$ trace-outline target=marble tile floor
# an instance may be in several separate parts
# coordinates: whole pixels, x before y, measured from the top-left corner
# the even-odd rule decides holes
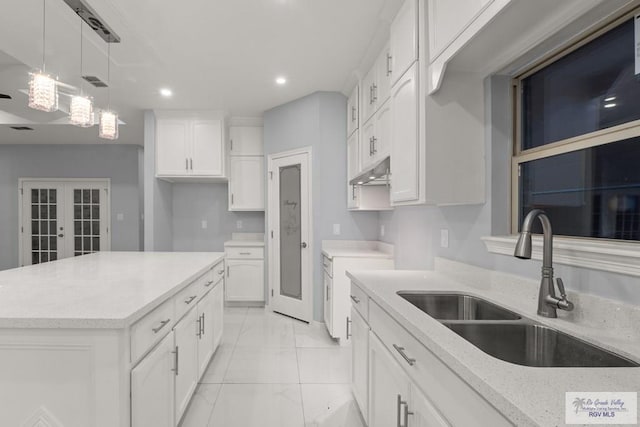
[[[201,381],[181,423],[181,427],[365,427],[350,389],[351,347],[340,347],[329,337],[324,324],[316,323],[309,325],[268,311],[262,308],[225,308],[223,340]]]

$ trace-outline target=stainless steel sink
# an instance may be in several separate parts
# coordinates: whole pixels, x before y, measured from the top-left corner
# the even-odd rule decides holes
[[[558,331],[539,324],[522,322],[518,323],[444,323],[447,327],[486,353],[499,359],[516,364],[535,367],[638,367],[640,364]]]
[[[430,316],[438,320],[445,321],[474,320],[517,320],[522,318],[519,315],[480,298],[464,294],[444,293],[420,292],[400,291],[397,294]]]

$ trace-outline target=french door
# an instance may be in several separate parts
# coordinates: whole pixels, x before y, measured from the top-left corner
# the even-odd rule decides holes
[[[21,208],[19,229],[20,237],[20,266],[41,263],[110,249],[109,226],[109,180],[78,180],[20,179],[19,184],[20,188]]]
[[[308,322],[312,319],[312,268],[311,259],[313,249],[311,239],[311,182],[310,178],[311,152],[309,148],[301,151],[289,152],[270,155],[269,160],[268,212],[270,233],[268,241],[269,245],[269,262],[271,298],[270,307],[274,311]]]

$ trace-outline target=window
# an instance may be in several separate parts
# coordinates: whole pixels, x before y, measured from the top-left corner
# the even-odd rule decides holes
[[[513,80],[517,96],[515,120],[516,134],[513,161],[513,232],[517,231],[525,215],[533,208],[543,208],[551,218],[555,234],[578,237],[630,240],[640,240],[640,75],[635,75],[635,16],[627,15],[588,38],[550,58]]]

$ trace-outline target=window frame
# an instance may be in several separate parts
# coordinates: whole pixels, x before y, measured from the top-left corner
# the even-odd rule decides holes
[[[519,226],[520,192],[520,164],[584,149],[613,143],[631,138],[640,137],[640,119],[540,146],[528,149],[522,151],[522,81],[528,77],[571,53],[587,44],[640,13],[640,7],[635,7],[584,36],[573,40],[564,46],[549,53],[517,75],[512,79],[513,119],[513,140],[511,160],[511,217],[510,231],[514,234],[518,233]],[[603,241],[608,240],[619,242],[619,239],[609,239],[597,237],[584,237],[563,235],[568,239]]]

